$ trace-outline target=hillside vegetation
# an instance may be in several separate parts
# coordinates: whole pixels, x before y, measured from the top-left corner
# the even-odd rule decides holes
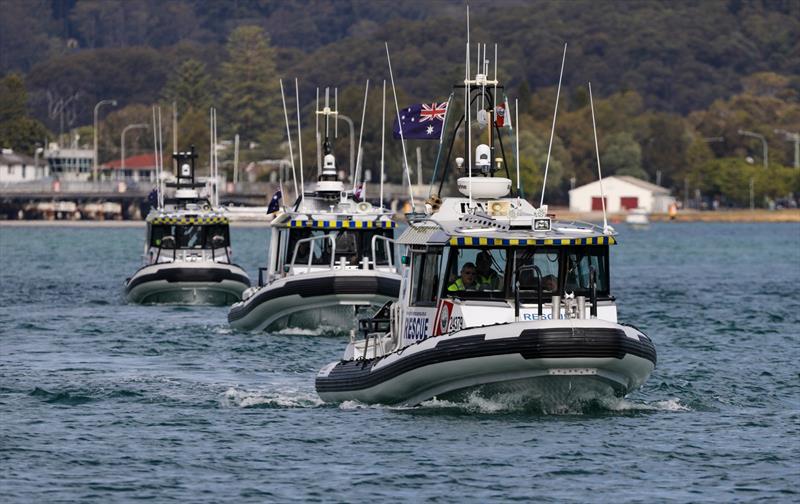
[[[0,18],[0,72],[5,86],[0,103],[0,142],[30,153],[46,133],[80,135],[79,143],[91,143],[92,108],[101,99],[115,98],[120,106],[101,110],[101,158],[119,156],[119,133],[126,124],[149,121],[152,103],[178,107],[180,140],[206,147],[208,106],[219,107],[221,140],[239,134],[245,146],[244,161],[287,156],[278,78],[284,79],[291,108],[294,103],[294,78],[298,76],[303,110],[307,168],[313,159],[313,102],[316,86],[338,87],[340,109],[358,123],[366,78],[372,83],[364,141],[365,165],[375,167],[380,147],[380,84],[388,75],[383,42],[389,42],[401,105],[447,99],[452,85],[463,78],[465,4],[461,2],[318,1],[58,0],[5,0]],[[499,45],[499,75],[511,100],[520,99],[522,177],[529,194],[540,192],[563,44],[569,43],[547,198],[564,202],[570,184],[591,181],[596,173],[586,83],[593,82],[603,172],[634,175],[673,188],[677,195],[734,205],[747,204],[752,178],[759,203],[800,193],[800,170],[793,170],[794,146],[781,131],[800,132],[800,3],[793,1],[729,1],[545,2],[527,1],[471,2],[472,41]],[[400,181],[400,147],[393,142],[388,152],[390,179]],[[769,144],[769,168],[763,170],[761,141],[737,133],[741,128],[765,136]],[[130,151],[151,149],[152,135],[144,131],[130,136]],[[429,176],[437,146],[422,142],[423,163]],[[336,150],[346,155],[346,133],[341,135]]]

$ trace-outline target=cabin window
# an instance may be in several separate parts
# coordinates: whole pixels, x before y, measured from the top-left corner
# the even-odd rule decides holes
[[[598,294],[608,294],[609,290],[608,259],[607,247],[586,247],[579,249],[571,249],[566,253],[565,292],[574,292],[578,295],[589,295],[590,287],[590,272],[593,268],[596,273],[597,290]]]
[[[411,290],[411,306],[435,306],[436,302],[436,291],[439,281],[439,275],[442,250],[437,251],[419,252],[413,254],[412,259],[412,268],[413,274]]]
[[[524,301],[538,298],[539,284],[541,280],[543,297],[549,297],[559,292],[560,253],[558,249],[554,248],[524,248],[516,250],[516,256],[517,280],[519,284],[520,298]]]
[[[374,236],[381,236],[392,239],[393,235],[392,230],[388,229],[381,229],[383,230],[365,231],[358,232],[362,238],[361,243],[361,250],[364,251],[362,255],[369,257],[370,261],[372,260],[372,241]],[[378,265],[389,265],[389,259],[394,257],[394,247],[392,243],[388,243],[388,256],[387,253],[387,242],[380,238],[375,240],[375,260]]]
[[[507,250],[495,248],[453,248],[451,254],[451,258],[447,269],[448,277],[445,287],[444,295],[465,298],[492,299],[505,299],[505,276],[507,260]]]
[[[229,235],[229,229],[227,225],[153,225],[151,228],[150,239],[150,245],[154,247],[162,247],[162,242],[165,236],[174,236],[177,249],[212,249],[214,237],[218,236],[222,238],[216,248],[228,247],[230,242]]]
[[[333,235],[336,246],[336,253],[335,262],[338,263],[343,257],[349,266],[360,266],[363,257],[367,257],[372,260],[371,244],[373,236],[378,235],[391,237],[391,231],[377,231],[343,230],[332,231],[327,230],[293,229],[289,231],[289,239],[286,254],[286,264],[290,264],[297,246],[296,265],[308,264],[310,250],[313,255],[311,265],[330,265],[332,248],[330,238],[320,238],[327,235]],[[380,265],[388,264],[386,248],[382,240],[376,240],[376,262]],[[311,241],[300,242],[301,240],[313,237],[321,237]],[[389,255],[393,254],[393,249],[390,244]]]
[[[308,264],[310,252],[312,255],[311,260],[311,264],[316,265],[324,265],[330,263],[330,243],[329,239],[318,238],[314,240],[300,241],[309,238],[316,237],[320,237],[328,234],[328,232],[320,230],[300,229],[292,229],[289,233],[289,237],[287,249],[286,264],[291,264],[293,257],[296,264]]]

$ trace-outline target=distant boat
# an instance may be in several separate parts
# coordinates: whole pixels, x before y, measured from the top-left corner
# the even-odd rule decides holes
[[[348,191],[340,177],[332,147],[328,117],[335,117],[337,110],[331,110],[326,94],[325,108],[315,113],[325,117],[324,155],[317,180],[312,190],[306,192],[302,179],[296,202],[291,207],[284,207],[272,221],[268,263],[260,271],[258,285],[246,290],[241,301],[231,307],[227,318],[232,328],[244,330],[282,330],[288,328],[318,329],[322,326],[340,329],[356,328],[356,316],[359,309],[377,308],[398,297],[401,278],[394,261],[394,231],[398,224],[391,219],[392,213],[382,207],[378,208],[366,201],[358,201],[360,191]]]
[[[250,285],[249,277],[241,267],[231,262],[230,236],[228,218],[218,209],[212,207],[211,201],[199,195],[197,189],[206,186],[206,182],[195,181],[195,161],[197,157],[193,146],[191,152],[177,152],[172,155],[178,169],[176,181],[165,184],[175,189],[173,197],[161,201],[146,218],[147,227],[144,251],[144,265],[131,277],[125,281],[126,297],[130,302],[148,304],[184,304],[229,305],[241,299],[242,292]]]
[[[636,229],[645,229],[649,228],[650,222],[649,217],[649,213],[646,209],[642,208],[635,208],[630,210],[625,219],[626,224],[628,224],[631,228]]]

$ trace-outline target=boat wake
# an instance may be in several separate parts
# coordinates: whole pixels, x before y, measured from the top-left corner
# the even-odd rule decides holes
[[[292,387],[286,387],[282,388],[274,387],[269,390],[247,390],[230,387],[223,395],[220,401],[221,407],[232,408],[314,408],[325,404],[315,392]]]
[[[677,398],[660,401],[646,402],[614,397],[586,398],[563,398],[559,399],[540,397],[536,397],[516,392],[488,397],[481,395],[479,391],[474,391],[458,399],[447,399],[435,398],[421,403],[418,409],[436,411],[447,410],[472,414],[489,414],[522,413],[545,415],[589,415],[622,414],[649,412],[679,412],[690,411],[689,407],[685,405]]]

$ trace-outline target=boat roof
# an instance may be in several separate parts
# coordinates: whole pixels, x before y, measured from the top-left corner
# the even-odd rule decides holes
[[[548,214],[546,205],[538,210],[524,199],[510,198],[500,198],[492,200],[472,200],[472,209],[468,198],[446,198],[436,212],[422,218],[411,218],[410,227],[397,239],[398,243],[409,245],[493,246],[556,246],[579,245],[611,245],[617,242],[612,230],[606,232],[598,225],[574,221],[557,221],[552,214]],[[534,230],[535,220],[546,221],[546,229]]]
[[[305,204],[300,203],[297,209],[286,211],[278,215],[272,222],[272,227],[323,229],[375,229],[380,228],[387,229],[396,227],[397,223],[391,219],[391,212],[383,208],[373,207],[369,202],[356,202],[346,198],[342,198],[337,201],[326,199],[306,196]]]
[[[155,225],[201,225],[228,224],[229,220],[222,212],[215,210],[191,209],[182,209],[155,209],[150,212],[146,219],[147,223]]]

